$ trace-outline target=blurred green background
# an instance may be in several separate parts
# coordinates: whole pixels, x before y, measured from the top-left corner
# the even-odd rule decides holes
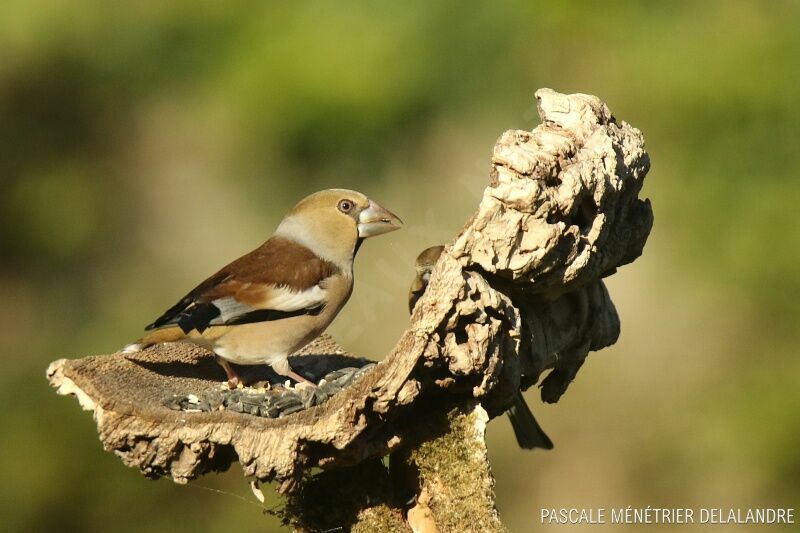
[[[367,243],[356,262],[356,292],[331,331],[347,349],[377,358],[388,352],[407,323],[405,296],[415,255],[422,248],[450,239],[471,214],[487,181],[488,157],[495,138],[506,129],[536,126],[535,88],[598,94],[616,115],[644,131],[653,165],[643,193],[653,201],[657,222],[643,257],[608,282],[623,323],[619,344],[592,356],[560,404],[542,407],[533,389],[526,394],[557,448],[549,453],[519,451],[504,417],[489,425],[489,441],[500,514],[512,531],[567,531],[569,526],[539,526],[541,507],[797,507],[800,500],[800,304],[800,158],[800,35],[798,2],[563,2],[554,6],[521,0],[488,2],[136,2],[8,0],[0,3],[0,279],[3,369],[0,375],[0,529],[11,531],[268,531],[280,529],[276,518],[263,516],[238,468],[199,480],[198,485],[244,496],[251,503],[206,489],[147,480],[101,449],[91,417],[47,387],[43,372],[51,359],[112,352],[140,334],[140,329],[207,274],[265,240],[287,208],[310,191],[345,186],[363,191],[405,218],[405,230]]]

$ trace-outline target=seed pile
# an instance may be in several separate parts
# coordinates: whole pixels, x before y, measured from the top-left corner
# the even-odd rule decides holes
[[[199,395],[174,395],[164,400],[164,405],[170,409],[191,412],[203,412],[225,410],[271,418],[278,418],[325,402],[332,396],[368,372],[376,364],[372,363],[359,368],[349,367],[336,370],[325,375],[316,388],[308,386],[282,387],[270,390],[242,388],[232,390],[225,388],[219,390],[207,391]]]

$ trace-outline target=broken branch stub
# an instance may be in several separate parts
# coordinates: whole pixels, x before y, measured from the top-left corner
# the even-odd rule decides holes
[[[406,330],[386,359],[356,376],[344,389],[325,398],[292,400],[290,415],[270,408],[289,405],[282,390],[258,391],[259,397],[220,397],[222,374],[209,353],[188,344],[162,344],[139,353],[56,360],[47,371],[50,382],[61,394],[75,394],[86,409],[93,410],[103,446],[149,476],[169,476],[179,483],[240,461],[246,475],[263,480],[279,479],[285,492],[311,467],[336,468],[383,456],[415,441],[415,426],[422,419],[479,401],[493,417],[505,410],[515,389],[530,387],[547,369],[553,369],[541,384],[545,401],[557,401],[590,351],[613,344],[619,333],[619,320],[601,278],[640,255],[653,221],[649,202],[637,198],[649,165],[640,131],[615,118],[597,97],[582,94],[564,95],[544,88],[536,93],[542,123],[532,131],[508,131],[499,138],[493,152],[490,180],[477,211],[442,255]],[[348,356],[326,335],[292,359],[292,367],[318,379],[341,367],[362,367],[366,361]],[[270,379],[268,369],[250,370]]]

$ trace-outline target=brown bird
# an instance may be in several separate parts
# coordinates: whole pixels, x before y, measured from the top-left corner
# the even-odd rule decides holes
[[[506,411],[512,426],[519,446],[524,449],[532,449],[536,448],[553,449],[553,443],[541,428],[527,404],[521,392],[518,389],[514,395],[512,406]],[[444,246],[439,245],[427,248],[417,256],[415,264],[416,275],[409,291],[408,300],[410,313],[412,313],[417,302],[424,293],[435,265],[444,250]]]
[[[354,257],[364,239],[399,229],[402,223],[398,217],[361,193],[343,189],[331,189],[315,193],[303,199],[283,218],[273,236],[253,251],[232,262],[201,283],[145,329],[152,331],[136,342],[125,347],[125,351],[137,351],[160,342],[186,341],[211,349],[226,373],[230,387],[235,387],[242,381],[230,364],[252,365],[269,364],[279,374],[301,382],[311,383],[290,368],[287,357],[320,335],[336,317],[352,294]]]

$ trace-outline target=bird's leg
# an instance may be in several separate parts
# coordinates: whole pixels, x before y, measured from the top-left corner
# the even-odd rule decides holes
[[[285,375],[293,379],[299,383],[304,383],[313,387],[318,387],[315,383],[307,379],[293,371],[289,370]]]
[[[291,378],[298,383],[304,383],[312,387],[316,387],[316,384],[293,371],[288,361],[288,358],[281,358],[270,363],[271,367],[279,375]]]
[[[217,362],[222,366],[226,373],[228,380],[228,385],[230,389],[236,389],[238,386],[240,384],[244,385],[244,380],[238,375],[229,362],[224,359],[220,357],[217,357]]]

